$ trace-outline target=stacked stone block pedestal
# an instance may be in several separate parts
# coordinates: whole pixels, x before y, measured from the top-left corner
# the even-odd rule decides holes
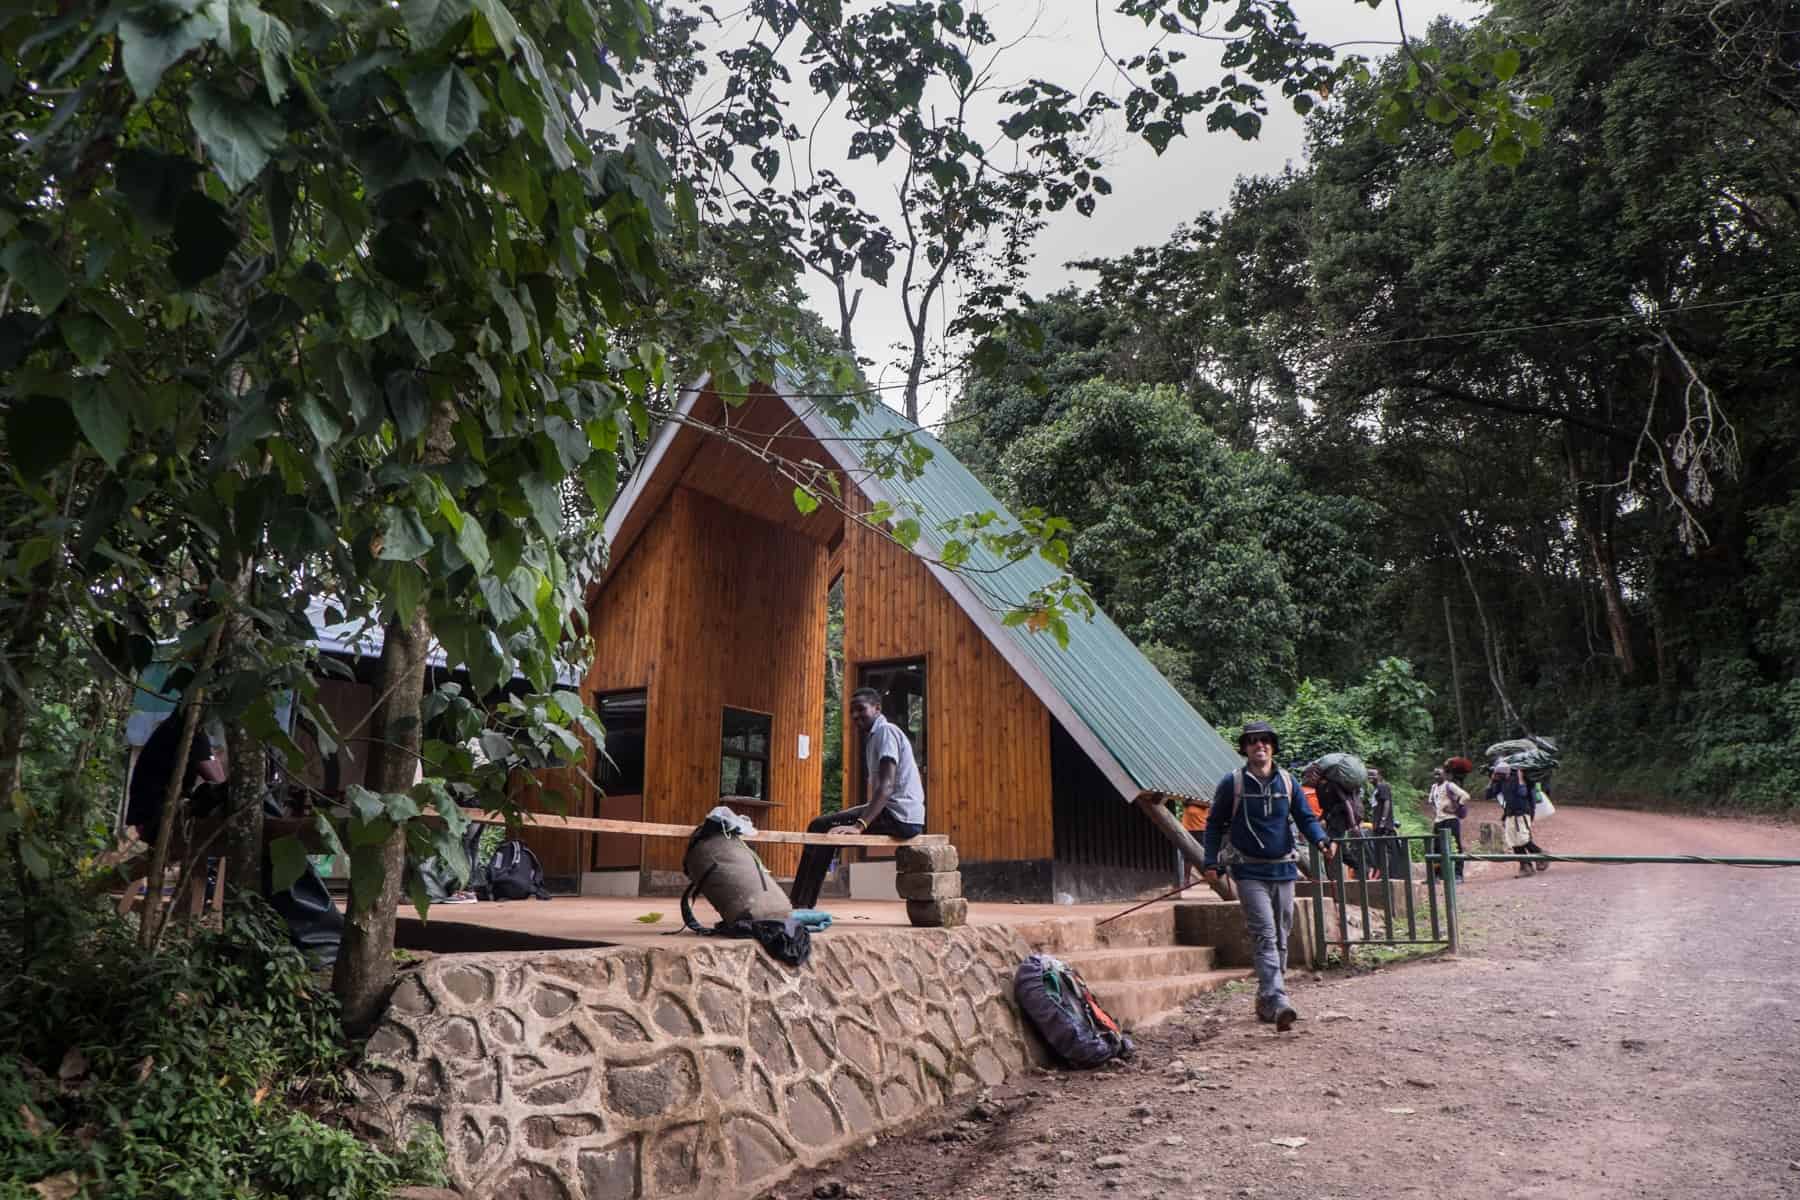
[[[914,926],[933,927],[953,927],[965,925],[967,917],[967,901],[963,898],[958,853],[953,845],[944,844],[927,846],[901,846],[896,853],[896,892],[906,903],[909,920]]]

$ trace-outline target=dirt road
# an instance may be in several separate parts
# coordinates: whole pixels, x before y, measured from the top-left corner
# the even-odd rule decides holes
[[[1036,1073],[909,1135],[885,1140],[853,1161],[777,1188],[778,1196],[849,1195],[875,1200],[1002,1197],[1303,1198],[1421,1195],[1455,1198],[1748,1198],[1800,1196],[1800,870],[1562,865],[1524,880],[1509,865],[1475,867],[1462,892],[1463,954],[1317,982],[1307,973],[1291,978],[1303,1021],[1285,1037],[1252,1020],[1250,998],[1241,992],[1210,997],[1142,1038],[1135,1063],[1086,1074]],[[1800,828],[1717,820],[1566,808],[1538,831],[1549,852],[1800,856]]]

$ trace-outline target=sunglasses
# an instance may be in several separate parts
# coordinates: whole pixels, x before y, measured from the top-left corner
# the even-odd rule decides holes
[[[1251,735],[1243,739],[1243,744],[1247,746],[1251,745],[1264,744],[1272,746],[1276,744],[1275,739],[1267,735],[1258,734],[1256,735]]]

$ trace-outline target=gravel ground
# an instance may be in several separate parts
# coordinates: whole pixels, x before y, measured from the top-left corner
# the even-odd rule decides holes
[[[1581,866],[1568,863],[1523,880],[1507,865],[1478,864],[1462,890],[1463,952],[1316,980],[1309,972],[1291,979],[1304,1019],[1286,1036],[1254,1021],[1245,989],[1205,997],[1141,1039],[1136,1060],[1089,1073],[1034,1072],[837,1165],[782,1184],[774,1196],[898,1200],[999,1197],[1298,1198],[1405,1196],[1536,1198],[1800,1197],[1800,868],[1762,871],[1709,866]],[[1540,826],[1540,842],[1551,852],[1800,856],[1800,829],[1767,823],[1567,808]]]

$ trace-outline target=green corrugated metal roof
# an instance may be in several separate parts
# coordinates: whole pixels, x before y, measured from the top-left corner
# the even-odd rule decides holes
[[[989,636],[1007,638],[1028,657],[1142,791],[1210,799],[1218,779],[1242,763],[1233,746],[1202,718],[1105,614],[1097,611],[1091,621],[1071,618],[1066,649],[1049,634],[1000,625],[999,617],[1060,576],[1056,568],[1038,555],[1011,563],[976,545],[967,568],[957,574],[993,615]],[[915,504],[925,540],[938,545],[940,524],[972,512],[995,511],[1014,529],[1017,523],[987,488],[936,439],[879,403],[859,411],[839,448],[856,455],[866,438],[908,434],[932,451],[932,458],[916,478],[879,480],[892,502]]]

